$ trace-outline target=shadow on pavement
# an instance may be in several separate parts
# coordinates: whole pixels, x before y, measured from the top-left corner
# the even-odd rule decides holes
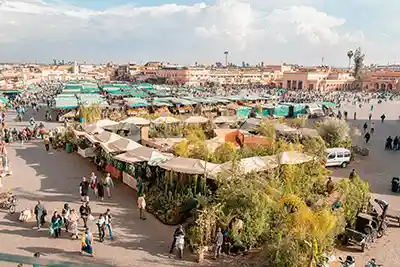
[[[35,205],[35,202],[40,199],[48,210],[48,215],[47,220],[49,220],[52,212],[48,207],[55,204],[53,202],[67,203],[72,203],[71,207],[78,211],[81,204],[79,200],[79,185],[82,176],[89,176],[91,172],[95,170],[95,165],[75,154],[69,154],[62,152],[56,152],[55,155],[48,155],[42,146],[41,142],[37,141],[30,144],[23,148],[15,148],[17,156],[23,159],[28,166],[36,171],[36,176],[40,177],[40,189],[36,192],[30,192],[21,188],[14,189],[19,198],[28,200]],[[104,242],[102,245],[114,247],[120,247],[128,250],[143,251],[159,258],[161,262],[166,262],[170,244],[174,228],[169,226],[164,225],[151,215],[147,214],[148,219],[145,221],[140,220],[136,202],[137,196],[133,190],[119,181],[115,181],[115,187],[112,191],[112,199],[105,198],[104,202],[100,202],[96,200],[91,200],[90,204],[93,216],[97,217],[99,213],[104,212],[110,207],[113,218],[114,240]],[[97,228],[92,221],[90,226],[97,239]],[[23,235],[26,233],[18,230],[14,232],[7,232],[7,234],[18,234]],[[36,237],[38,234],[35,230],[34,233],[27,233]],[[63,204],[59,204],[60,210]],[[177,265],[174,261],[172,265]],[[161,258],[162,254],[165,259]]]

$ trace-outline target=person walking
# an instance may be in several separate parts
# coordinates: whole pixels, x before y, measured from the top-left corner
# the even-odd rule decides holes
[[[137,187],[138,195],[141,195],[143,192],[143,181],[141,177],[139,176],[137,180]]]
[[[81,206],[79,211],[80,213],[80,215],[84,223],[84,228],[87,228],[87,223],[88,219],[91,214],[91,210],[88,202],[84,202]]]
[[[38,200],[38,202],[36,206],[35,207],[34,212],[36,216],[37,225],[37,229],[40,229],[42,225],[43,225],[45,220],[45,216],[47,215],[47,212],[45,208],[42,204],[40,200]]]
[[[146,206],[145,195],[143,194],[138,197],[138,201],[137,202],[140,214],[140,219],[145,220],[146,218],[144,213],[145,213]]]
[[[85,234],[82,235],[82,240],[81,251],[82,255],[88,255],[92,257],[94,257],[95,256],[93,248],[93,235],[90,231],[88,227],[87,229],[86,227]]]
[[[90,176],[90,187],[92,191],[92,192],[94,196],[97,192],[96,193],[97,189],[97,177],[93,171]]]
[[[104,186],[106,189],[108,198],[111,198],[111,187],[114,187],[114,184],[112,179],[110,173],[108,173],[104,181]]]
[[[365,122],[363,126],[364,131],[365,133],[368,127],[367,123]]]
[[[48,136],[46,135],[43,140],[46,151],[49,152],[50,146],[50,141]]]
[[[355,120],[356,120],[357,114],[358,113],[354,112],[354,117],[353,115],[354,119]]]
[[[365,141],[368,145],[369,139],[370,141],[371,136],[369,132],[366,132],[365,136],[364,134]]]
[[[349,179],[351,179],[355,178],[356,174],[356,170],[354,169],[353,168],[349,175]]]
[[[98,220],[97,218],[96,225],[98,226],[99,236],[99,241],[102,242],[104,241],[105,233],[105,218],[103,214],[100,214]]]
[[[70,215],[69,218],[69,229],[71,234],[71,238],[79,239],[78,238],[78,222],[79,218],[74,209],[71,209]]]
[[[371,135],[374,134],[375,127],[374,122],[372,122],[370,127],[371,131]]]
[[[79,186],[80,190],[81,200],[83,202],[88,202],[89,200],[88,192],[89,190],[89,183],[86,179],[86,177],[83,177],[81,182]]]
[[[398,144],[399,146],[399,141],[400,141],[398,136],[394,136],[396,137],[393,139],[393,147],[392,148],[393,150],[397,150]]]
[[[68,234],[69,228],[69,220],[70,212],[70,208],[68,203],[66,203],[65,202],[64,207],[62,211],[62,215],[65,228],[65,230]]]
[[[97,195],[101,202],[102,201],[104,200],[104,187],[102,182],[100,181],[99,180],[96,187],[97,189]]]
[[[61,228],[63,223],[63,219],[62,218],[58,213],[57,211],[54,211],[53,215],[51,219],[51,225],[50,229],[51,235],[57,238],[60,236],[61,232]]]
[[[214,255],[214,259],[219,258],[221,251],[223,243],[224,238],[222,233],[222,229],[220,228],[219,227],[215,238],[215,246]]]
[[[41,254],[40,252],[35,252],[37,253],[34,253],[33,257],[36,258],[40,258]],[[40,265],[35,264],[31,267],[40,267]]]
[[[383,123],[386,117],[385,114],[382,114],[381,119],[382,124]]]
[[[113,240],[113,234],[111,222],[112,217],[111,214],[110,209],[107,209],[106,213],[104,214],[105,218],[105,225],[108,230],[109,234],[109,239]]]

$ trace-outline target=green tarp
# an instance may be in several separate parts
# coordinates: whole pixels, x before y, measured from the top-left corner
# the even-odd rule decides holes
[[[275,108],[274,113],[273,115],[281,117],[287,117],[289,114],[289,106],[285,105],[277,105]]]
[[[8,103],[8,99],[6,97],[2,96],[0,96],[0,102],[4,104],[7,104]]]
[[[239,107],[236,111],[236,116],[239,117],[243,117],[248,118],[249,113],[252,108],[250,107]]]

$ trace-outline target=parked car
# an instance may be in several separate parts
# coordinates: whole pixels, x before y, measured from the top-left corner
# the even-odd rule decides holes
[[[326,152],[326,161],[325,166],[330,167],[339,166],[343,168],[348,167],[346,166],[350,163],[351,155],[351,151],[347,149],[343,148],[328,148]]]

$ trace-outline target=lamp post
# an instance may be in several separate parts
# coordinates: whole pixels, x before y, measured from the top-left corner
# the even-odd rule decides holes
[[[225,58],[225,66],[228,67],[228,56],[229,52],[227,51],[224,52]]]

